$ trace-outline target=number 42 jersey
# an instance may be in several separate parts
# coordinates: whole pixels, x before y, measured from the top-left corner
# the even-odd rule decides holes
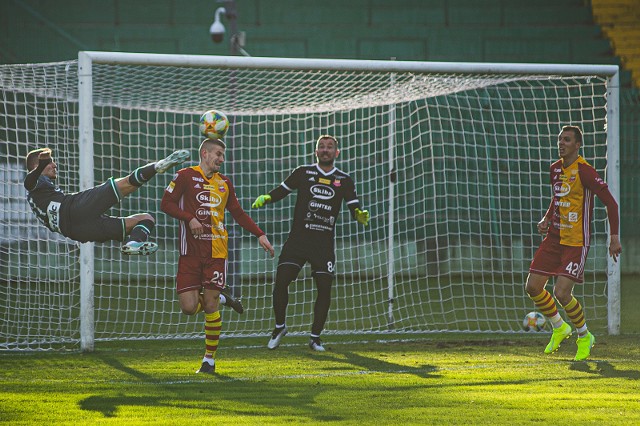
[[[547,233],[559,239],[560,244],[570,246],[582,246],[589,247],[591,243],[592,227],[594,207],[594,194],[606,205],[611,234],[618,235],[618,206],[608,189],[607,185],[595,170],[581,155],[578,159],[569,166],[565,168],[562,159],[555,161],[550,168],[550,175],[553,192],[553,199],[545,217],[552,218],[552,225]]]

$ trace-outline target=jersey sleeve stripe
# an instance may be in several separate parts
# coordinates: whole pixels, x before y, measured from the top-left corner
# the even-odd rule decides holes
[[[591,190],[585,187],[584,197],[583,216],[583,239],[584,243],[583,246],[590,247],[590,236],[591,232],[590,226],[592,214],[592,205],[593,195]]]

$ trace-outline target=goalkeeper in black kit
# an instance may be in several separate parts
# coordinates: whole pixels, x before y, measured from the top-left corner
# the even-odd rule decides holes
[[[322,135],[317,139],[315,152],[317,163],[298,167],[285,179],[283,183],[268,194],[259,196],[251,206],[258,209],[266,204],[279,201],[294,191],[298,191],[291,230],[279,257],[273,294],[273,307],[275,315],[275,327],[267,346],[271,350],[278,347],[282,338],[287,334],[286,317],[290,284],[298,275],[305,263],[309,262],[317,289],[317,295],[314,307],[314,318],[311,330],[309,346],[314,351],[325,351],[320,336],[326,321],[331,301],[331,288],[336,270],[335,247],[335,225],[343,199],[351,211],[353,218],[366,227],[369,221],[369,212],[361,209],[352,178],[347,174],[334,166],[334,162],[339,154],[338,141],[334,136]]]

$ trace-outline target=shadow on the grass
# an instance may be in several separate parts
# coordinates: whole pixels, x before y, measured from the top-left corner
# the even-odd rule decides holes
[[[160,399],[167,399],[164,397],[151,397],[147,396],[139,397],[122,395],[116,396],[110,396],[94,395],[81,400],[79,404],[80,409],[88,411],[99,412],[106,418],[117,417],[118,408],[125,406],[139,406],[150,407],[163,405]]]
[[[99,355],[97,358],[110,368],[124,373],[131,377],[131,396],[127,391],[115,390],[111,396],[108,390],[103,390],[100,395],[89,396],[79,401],[79,409],[100,413],[106,418],[118,417],[118,411],[125,407],[140,407],[145,410],[151,408],[197,410],[210,412],[207,416],[226,414],[261,417],[273,415],[286,417],[290,415],[308,418],[310,422],[338,421],[345,420],[341,417],[317,407],[317,398],[328,390],[323,384],[306,382],[289,384],[283,387],[281,383],[250,380],[243,380],[217,373],[213,375],[183,376],[173,383],[162,380],[125,365],[119,360],[110,356]],[[118,383],[119,389],[123,389],[122,384]],[[236,403],[241,400],[241,407]]]
[[[610,363],[606,361],[597,361],[575,361],[571,363],[570,370],[577,371],[599,375],[608,378],[625,378],[633,380],[640,380],[640,371],[636,370],[618,370]]]
[[[335,351],[330,351],[340,355],[345,358],[332,357],[332,361],[348,364],[349,368],[342,368],[345,370],[350,370],[354,368],[362,371],[395,374],[412,374],[424,379],[437,378],[442,376],[434,373],[438,370],[434,365],[425,364],[418,366],[408,366],[374,358],[367,357],[348,351],[343,351],[339,350]],[[326,358],[326,354],[309,353],[309,358],[317,361],[321,361]]]
[[[79,408],[88,412],[99,413],[106,418],[118,417],[119,413],[148,410],[160,413],[179,409],[189,414],[184,417],[197,418],[201,416],[243,416],[254,419],[256,423],[265,418],[277,419],[286,422],[294,418],[300,422],[342,421],[351,419],[349,410],[337,414],[330,406],[318,405],[319,400],[335,398],[335,394],[356,395],[362,391],[362,380],[343,380],[341,376],[364,374],[381,375],[410,375],[419,379],[387,386],[386,390],[409,393],[418,388],[433,387],[446,394],[446,386],[459,386],[458,382],[443,384],[441,379],[449,374],[432,363],[412,363],[402,357],[418,348],[424,350],[429,346],[440,353],[463,352],[480,347],[495,348],[501,350],[531,346],[543,346],[541,339],[471,339],[464,340],[406,343],[399,346],[381,343],[380,354],[375,350],[362,354],[357,347],[326,344],[327,352],[321,353],[306,350],[303,355],[297,350],[270,353],[260,350],[255,356],[255,363],[273,363],[263,376],[246,375],[235,377],[219,374],[211,376],[184,374],[148,374],[130,366],[117,355],[107,354],[95,355],[102,367],[114,373],[123,373],[128,377],[123,380],[121,374],[114,374],[114,384],[99,385],[99,391],[79,401]],[[608,361],[572,362],[568,364],[569,370],[589,373],[595,377],[634,380],[640,380],[640,370],[620,370],[609,362]],[[465,379],[465,385],[479,387],[513,385],[522,385],[549,380],[546,376],[539,379],[518,377],[511,379],[491,376]],[[278,363],[293,361],[302,367],[283,370],[278,369]],[[486,366],[464,365],[460,368],[490,369],[493,365],[490,361]],[[343,399],[346,404],[355,404],[350,399]],[[561,383],[565,378],[557,378]]]

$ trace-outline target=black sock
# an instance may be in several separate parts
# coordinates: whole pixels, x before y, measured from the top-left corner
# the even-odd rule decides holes
[[[140,167],[133,171],[129,176],[129,183],[135,186],[139,187],[156,175],[157,173],[155,169],[155,163],[151,163]]]
[[[149,219],[145,219],[136,224],[132,230],[129,236],[128,241],[135,241],[142,242],[147,241],[148,238],[155,225],[154,221]]]
[[[289,265],[280,265],[277,269],[275,283],[272,295],[273,307],[275,318],[275,324],[285,324],[286,320],[286,314],[289,298],[288,288],[290,284],[297,276],[299,269],[296,267]]]
[[[316,300],[314,306],[314,318],[311,330],[311,334],[319,337],[324,328],[331,302],[331,288],[333,279],[330,275],[324,274],[317,274],[315,277],[317,293]]]

